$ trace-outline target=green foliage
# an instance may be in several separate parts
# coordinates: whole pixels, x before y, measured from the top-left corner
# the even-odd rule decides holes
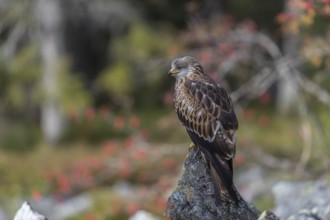
[[[132,74],[130,64],[126,62],[119,62],[112,66],[111,66],[103,72],[98,80],[98,84],[108,92],[111,94],[118,95],[126,95],[131,93],[134,85],[133,84]]]
[[[273,196],[269,193],[269,194],[258,196],[258,197],[254,199],[254,205],[260,210],[269,210],[273,208],[274,206],[275,208],[274,200]]]
[[[162,74],[166,71],[157,65],[157,58],[161,57],[162,61],[168,54],[168,48],[170,48],[173,43],[173,37],[169,28],[165,25],[157,27],[157,30],[140,21],[135,22],[137,23],[133,23],[126,35],[116,39],[111,43],[109,52],[114,58],[114,62],[106,69],[102,73],[97,80],[97,85],[105,91],[112,98],[120,98],[121,102],[125,102],[123,96],[129,97],[137,103],[142,105],[149,104],[154,106],[159,103],[160,95],[164,90]]]
[[[314,147],[313,150],[313,155],[315,162],[320,163],[324,162],[325,161],[329,161],[328,155],[330,155],[330,149],[329,145],[330,141],[330,136],[328,132],[330,128],[330,116],[328,110],[324,108],[320,109],[317,109],[314,116],[311,120],[311,123],[314,123],[314,128],[317,128],[312,132],[314,132],[315,138],[313,143],[316,145],[320,145],[320,147]],[[314,117],[317,116],[318,118]]]
[[[4,103],[8,105],[15,110],[19,110],[23,108],[27,103],[29,101],[34,103],[38,101],[38,95],[40,91],[40,83],[39,85],[41,74],[40,67],[40,63],[38,57],[38,51],[36,45],[29,45],[29,46],[22,48],[12,62],[10,62],[6,71],[0,73],[3,77],[7,79],[7,83],[4,90]]]
[[[35,9],[34,8],[33,0],[11,0],[9,1],[4,1],[4,2],[1,6],[0,11],[1,15],[1,19],[0,21],[1,25],[6,26],[10,24],[22,25],[24,26],[29,24],[30,21],[31,23],[35,14],[30,11]]]
[[[36,148],[41,136],[40,131],[39,129],[34,126],[23,124],[15,124],[11,123],[10,125],[6,125],[2,124],[1,127],[2,127],[1,131],[0,140],[0,148],[11,152],[21,153],[24,152],[29,152]]]
[[[114,39],[110,47],[110,53],[115,57],[115,63],[100,77],[99,81],[110,95],[130,95],[136,103],[144,106],[149,105],[159,105],[160,94],[164,91],[164,82],[162,76],[165,71],[157,64],[159,58],[164,59],[164,57],[168,56],[168,50],[174,41],[169,27],[165,25],[160,25],[155,29],[145,23],[138,21],[132,24],[126,36]]]
[[[249,148],[255,145],[267,153],[277,157],[289,158],[293,160],[297,160],[301,151],[301,139],[298,134],[300,124],[298,116],[292,116],[294,115],[284,116],[277,114],[272,110],[264,110],[260,110],[260,108],[256,108],[254,109],[246,109],[238,119],[240,123],[237,135],[238,142],[241,148],[245,146]]]
[[[187,10],[191,4],[194,7],[199,5],[202,0],[193,1],[179,0],[165,0],[167,1],[159,0],[146,0],[142,1],[130,0],[129,1],[134,7],[143,12],[143,17],[149,22],[154,22],[165,21],[169,23],[174,26],[181,27],[186,25],[187,16],[189,16],[189,11]]]
[[[84,86],[83,82],[78,75],[71,72],[70,70],[71,68],[68,61],[64,60],[64,61],[60,62],[58,66],[57,77],[58,80],[59,102],[61,108],[65,113],[69,113],[78,109],[83,109],[91,105],[91,96],[88,92]]]
[[[47,98],[42,86],[42,69],[39,57],[38,47],[34,45],[30,45],[23,48],[9,64],[7,68],[3,67],[3,71],[0,71],[0,78],[4,80],[7,83],[2,83],[4,93],[2,97],[5,109],[12,109],[18,112],[24,112],[26,106],[31,105],[36,107],[40,106],[41,102]],[[58,101],[63,112],[69,112],[78,108],[84,108],[90,105],[91,97],[86,90],[82,81],[77,75],[70,72],[70,63],[65,60],[58,63],[58,70],[56,73],[56,78],[58,85],[56,89],[58,92]]]
[[[268,1],[257,1],[259,0],[246,1],[232,0],[227,2],[227,9],[230,14],[239,20],[250,19],[254,20],[257,24],[263,28],[267,29],[271,31],[275,26],[275,22],[274,18],[282,9],[283,5],[276,0]]]
[[[99,109],[88,108],[84,111],[71,112],[70,116],[68,119],[68,125],[65,131],[63,141],[68,142],[77,140],[95,144],[95,143],[99,143],[110,138],[118,139],[122,139],[127,138],[135,134],[141,133],[140,126],[141,120],[135,115],[123,117],[122,115],[118,115],[108,109],[108,108],[104,107]]]
[[[101,118],[96,118],[91,121],[83,120],[75,122],[71,122],[67,127],[64,134],[63,141],[66,142],[70,142],[80,140],[78,141],[83,141],[87,143],[99,143],[109,138],[123,138],[127,136],[127,132],[118,132],[115,130],[109,128],[109,123]]]
[[[149,27],[145,24],[137,22],[131,28],[128,34],[124,37],[116,40],[113,45],[115,54],[117,54],[117,57],[125,60],[130,59],[128,60],[144,61],[151,58],[152,56],[163,55],[166,53],[168,48],[172,41],[172,37],[169,32],[170,31],[160,27],[158,27],[156,31]]]

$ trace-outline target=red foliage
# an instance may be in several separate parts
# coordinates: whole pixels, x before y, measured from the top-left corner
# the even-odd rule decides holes
[[[205,65],[206,63],[206,65],[212,63],[212,60],[213,56],[212,51],[208,50],[202,50],[202,51],[199,56],[199,59],[201,63]]]
[[[259,121],[258,121],[260,125],[260,126],[265,127],[269,126],[269,117],[265,115],[263,115],[259,117]]]
[[[139,148],[135,150],[134,153],[134,158],[137,160],[143,160],[147,159],[147,155],[148,155],[147,151],[144,149]]]
[[[263,104],[267,104],[271,101],[271,97],[269,92],[267,91],[263,93],[259,98],[260,102]]]
[[[164,93],[163,98],[162,100],[165,105],[171,106],[173,103],[173,93],[172,91],[168,91]]]
[[[110,207],[111,211],[114,216],[121,215],[119,214],[123,213],[123,205],[121,201],[117,201],[119,202],[112,203]]]
[[[171,186],[170,182],[168,181],[168,177],[162,177],[158,182],[159,187],[163,190],[164,190],[164,191],[169,189]]]
[[[86,213],[85,216],[85,220],[96,220],[96,216],[95,218],[94,214],[90,213]]]
[[[45,172],[47,173],[43,173],[45,174],[43,175],[45,180],[50,183],[52,180],[53,182],[53,177],[54,177],[52,172]]]
[[[165,199],[162,197],[161,197],[157,199],[156,204],[159,209],[164,210],[165,210],[166,206],[166,202],[167,203]]]
[[[129,203],[131,204],[128,204],[127,210],[127,214],[131,216],[132,215],[136,213],[140,208],[140,207],[139,205],[134,203]]]
[[[110,156],[117,152],[118,148],[117,144],[115,142],[111,141],[107,141],[104,145],[104,147],[102,149],[102,154],[104,154]]]
[[[133,116],[130,120],[130,124],[131,128],[135,129],[139,128],[141,123],[139,118],[137,116]]]
[[[131,165],[127,159],[126,159],[122,160],[122,161],[119,168],[119,175],[126,178],[131,174]]]
[[[234,162],[236,166],[240,166],[244,164],[246,162],[246,158],[244,154],[237,152],[234,159]]]
[[[167,50],[168,55],[171,57],[176,56],[178,53],[178,47],[175,45],[171,45],[173,46],[169,46]]]
[[[138,176],[138,180],[141,182],[147,182],[149,179],[149,174],[145,171],[141,172]]]
[[[250,121],[254,119],[255,117],[255,110],[253,109],[245,109],[243,112],[243,119],[247,121]]]
[[[135,143],[135,139],[132,137],[127,137],[124,141],[124,146],[126,149],[131,148],[133,147]]]
[[[74,110],[71,110],[68,114],[69,118],[72,120],[76,120],[78,117],[79,116],[78,111]]]
[[[166,169],[171,170],[175,168],[177,164],[177,163],[174,158],[170,157],[165,157],[162,161],[161,165]]]
[[[276,18],[276,20],[280,23],[284,23],[292,19],[292,16],[287,13],[283,12],[279,14],[278,14]]]
[[[104,164],[103,163],[100,159],[96,158],[92,158],[94,159],[91,161],[91,167],[90,167],[94,172],[97,171],[102,170],[100,169],[104,168]]]
[[[70,176],[70,178],[72,185],[81,185],[82,181],[82,178],[79,172],[73,172]]]
[[[85,116],[88,121],[90,121],[94,119],[95,117],[95,110],[92,108],[87,108],[85,112]]]
[[[314,7],[312,3],[310,2],[305,2],[305,9],[308,11],[314,9]]]
[[[40,201],[42,198],[42,194],[40,193],[41,192],[35,189],[33,189],[31,195],[32,193],[32,198],[36,201]]]
[[[219,52],[227,55],[232,53],[234,50],[234,49],[233,45],[227,42],[222,42],[218,44],[218,48]]]
[[[120,131],[124,129],[125,122],[123,117],[119,116],[116,116],[114,120],[114,122],[113,126],[115,129]]]
[[[257,25],[253,20],[249,19],[243,22],[243,27],[250,31],[255,32],[257,29]]]
[[[141,137],[145,140],[148,140],[150,135],[149,136],[149,131],[147,129],[143,129],[141,133]]]
[[[57,178],[58,187],[59,185],[59,190],[64,193],[68,193],[72,191],[71,190],[70,184],[68,179],[65,175],[61,174],[58,174],[56,180]]]
[[[217,73],[213,71],[208,74],[210,77],[211,78],[214,80],[216,80],[217,76]]]
[[[107,119],[109,117],[110,113],[110,111],[108,107],[102,107],[99,112],[100,116],[104,119]]]
[[[229,59],[233,60],[237,59],[237,55],[236,51],[232,51],[229,55]]]

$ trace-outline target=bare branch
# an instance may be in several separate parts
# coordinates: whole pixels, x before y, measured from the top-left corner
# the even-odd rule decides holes
[[[330,107],[330,95],[327,91],[320,87],[320,86],[301,74],[297,69],[294,69],[295,77],[297,81],[303,90],[312,94],[321,102]]]
[[[6,62],[10,61],[15,55],[17,49],[18,43],[22,38],[26,29],[23,25],[16,25],[9,35],[6,41],[1,45],[0,49],[3,57]]]
[[[276,75],[273,73],[275,72],[270,69],[271,68],[265,67],[257,74],[248,81],[248,82],[241,86],[235,91],[231,93],[231,97],[234,102],[235,102],[244,95],[249,94],[253,97],[256,97],[265,92],[276,79]]]
[[[308,161],[309,161],[310,158],[312,153],[312,129],[310,123],[304,121],[301,127],[301,135],[303,142],[303,150],[298,164],[297,164],[295,172],[299,174],[300,174],[304,171]]]

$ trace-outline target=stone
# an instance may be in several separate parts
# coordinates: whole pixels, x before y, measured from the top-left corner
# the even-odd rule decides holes
[[[228,220],[242,219],[249,220],[257,220],[260,214],[253,206],[247,203],[242,199],[238,204],[230,203],[223,200],[220,205],[217,204],[214,195],[214,191],[210,171],[203,158],[200,150],[197,146],[189,150],[189,154],[185,160],[181,175],[177,187],[168,199],[165,215],[167,219],[176,220],[184,220],[188,219],[193,220],[197,220],[201,219],[206,220],[213,220],[217,219]],[[270,217],[269,220],[273,220]]]

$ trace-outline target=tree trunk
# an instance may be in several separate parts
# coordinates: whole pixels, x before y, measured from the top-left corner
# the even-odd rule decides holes
[[[60,110],[60,107],[58,101],[59,92],[58,85],[57,72],[60,56],[61,49],[62,31],[61,11],[58,0],[37,0],[37,7],[36,7],[40,31],[40,44],[41,56],[43,63],[43,77],[42,81],[44,97],[44,101],[41,107],[41,124],[42,130],[45,140],[51,143],[55,143],[60,139],[64,125],[64,117]]]
[[[294,106],[297,102],[299,97],[297,81],[293,79],[293,73],[289,69],[286,71],[281,71],[287,73],[284,75],[280,75],[280,79],[278,85],[277,107],[280,112],[284,114],[288,113]],[[296,56],[298,52],[299,48],[298,40],[296,35],[292,34],[288,34],[284,36],[283,45],[283,52],[284,56],[291,56],[292,58]],[[296,17],[298,12],[294,8],[290,8],[290,4],[286,3],[285,8],[286,13],[294,14]],[[285,65],[286,67],[289,65]]]

